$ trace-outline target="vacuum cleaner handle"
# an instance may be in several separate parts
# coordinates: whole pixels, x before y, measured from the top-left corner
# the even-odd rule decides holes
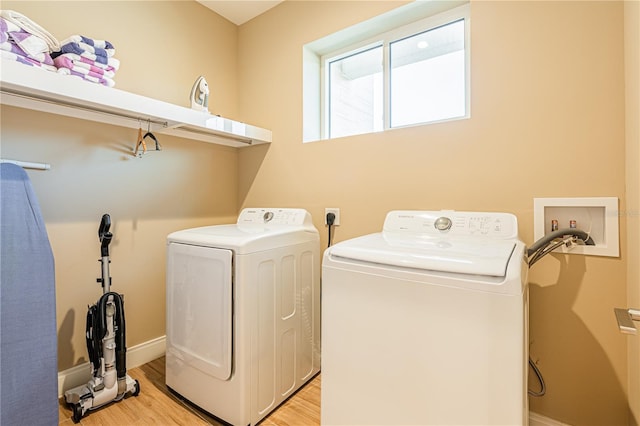
[[[104,257],[109,255],[108,247],[110,243],[113,236],[109,231],[111,224],[110,214],[104,214],[101,221],[98,232],[100,243],[101,241],[101,255]]]

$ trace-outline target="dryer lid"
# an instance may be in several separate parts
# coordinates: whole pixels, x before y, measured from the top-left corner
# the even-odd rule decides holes
[[[471,238],[438,238],[386,232],[368,235],[343,242],[330,247],[330,255],[338,257],[376,264],[423,270],[464,274],[501,277],[506,275],[507,267],[517,243],[513,240],[500,240]]]
[[[302,209],[263,209],[249,208],[242,211],[236,224],[218,225],[207,226],[182,230],[171,233],[167,238],[168,242],[188,244],[219,248],[225,248],[233,250],[237,254],[246,254],[311,241],[319,241],[319,235],[312,223],[310,214]]]

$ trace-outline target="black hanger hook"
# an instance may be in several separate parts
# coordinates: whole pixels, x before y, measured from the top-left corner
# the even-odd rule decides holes
[[[147,132],[143,137],[143,139],[146,139],[147,137],[151,139],[155,142],[156,150],[157,151],[163,150],[158,140],[154,134],[152,132],[148,131]]]

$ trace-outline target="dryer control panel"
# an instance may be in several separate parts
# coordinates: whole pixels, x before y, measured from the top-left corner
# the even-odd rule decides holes
[[[236,224],[241,225],[253,224],[260,225],[294,225],[298,226],[312,223],[310,214],[305,209],[283,208],[247,208],[242,210]]]
[[[383,228],[384,232],[408,232],[427,236],[474,237],[501,239],[513,239],[518,237],[517,219],[513,214],[496,212],[465,212],[446,210],[440,211],[392,211],[387,214]]]

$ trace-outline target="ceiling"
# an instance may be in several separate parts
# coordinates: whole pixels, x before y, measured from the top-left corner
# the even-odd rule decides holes
[[[195,0],[237,25],[240,25],[263,13],[285,0]]]

